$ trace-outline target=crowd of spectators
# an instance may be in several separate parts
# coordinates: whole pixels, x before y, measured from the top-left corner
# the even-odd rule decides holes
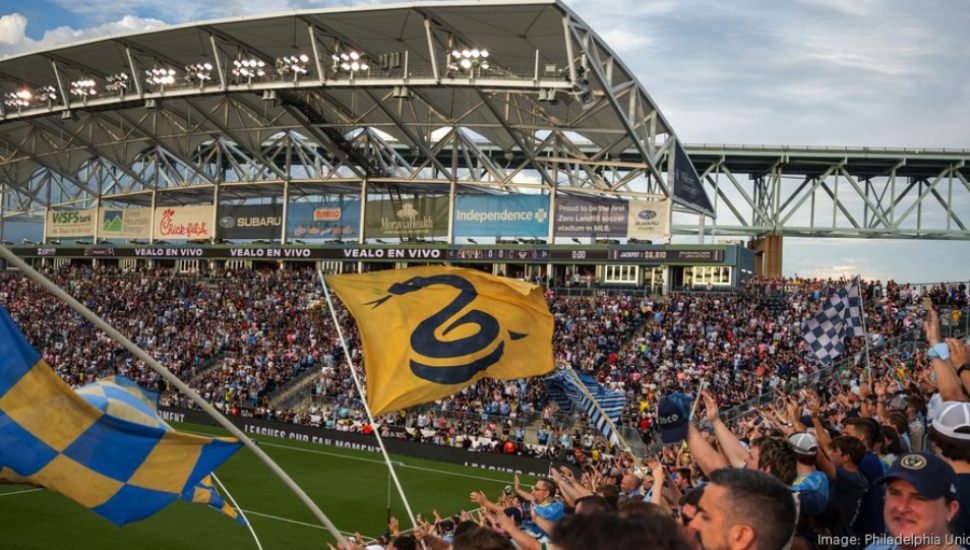
[[[381,418],[381,433],[487,452],[542,455],[572,464],[527,488],[514,479],[514,489],[501,495],[471,494],[481,512],[423,524],[407,535],[392,521],[387,549],[413,549],[420,539],[433,548],[594,548],[607,539],[615,548],[873,548],[961,547],[970,523],[970,346],[944,337],[945,327],[966,325],[967,288],[962,284],[923,289],[894,283],[866,282],[862,286],[871,358],[862,361],[863,339],[850,340],[841,369],[828,370],[813,360],[801,338],[801,325],[845,280],[751,280],[731,293],[673,293],[661,298],[600,293],[582,299],[546,294],[555,321],[555,362],[575,368],[628,398],[621,420],[648,441],[665,420],[657,416],[658,402],[674,391],[692,395],[704,385],[703,406],[687,427],[684,445],[664,447],[646,462],[607,444],[580,421],[560,415],[540,380],[483,381],[434,404]],[[77,266],[49,271],[47,275],[227,412],[369,433],[375,429],[365,419],[314,272],[308,269],[216,271],[186,275],[163,269],[128,270]],[[0,277],[0,300],[58,374],[75,387],[116,372],[160,393],[167,404],[185,405],[153,373],[55,299],[16,273]],[[302,379],[311,380],[309,406],[294,410],[272,408],[268,397]],[[361,349],[348,312],[337,310],[354,362],[361,364]],[[900,341],[927,343],[931,350],[899,347]],[[771,404],[737,409],[764,395]],[[536,427],[534,442],[525,432]]]
[[[753,417],[726,422],[714,393],[706,392],[697,398],[703,403],[692,420],[683,414],[661,426],[661,433],[682,427],[683,444],[676,439],[652,456],[638,458],[621,452],[611,459],[557,469],[527,488],[516,475],[504,493],[490,495],[475,491],[469,497],[469,506],[477,511],[429,521],[418,520],[414,530],[402,532],[396,519],[391,520],[387,537],[370,543],[368,549],[409,550],[422,544],[435,549],[572,549],[587,548],[693,550],[752,549],[756,550],[862,548],[869,550],[960,549],[970,548],[970,345],[944,335],[938,313],[931,307],[922,321],[924,345],[902,374],[895,368],[879,366],[866,375],[848,370],[854,381],[829,377],[817,384],[780,394],[773,405],[758,408]],[[339,546],[347,550],[366,548],[357,542],[347,542]]]

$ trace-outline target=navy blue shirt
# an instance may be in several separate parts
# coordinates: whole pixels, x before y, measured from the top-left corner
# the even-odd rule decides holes
[[[855,534],[859,536],[884,534],[885,530],[884,519],[884,505],[885,487],[881,485],[876,485],[875,481],[883,475],[883,467],[878,455],[868,450],[859,465],[859,470],[869,483],[869,488],[862,499],[858,514],[852,527]]]

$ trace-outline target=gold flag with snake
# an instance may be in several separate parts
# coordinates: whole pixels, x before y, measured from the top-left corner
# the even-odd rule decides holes
[[[546,374],[553,370],[552,340],[554,321],[548,309],[541,287],[517,280],[493,276],[476,270],[443,266],[428,266],[357,274],[327,276],[326,280],[355,318],[362,340],[367,381],[367,400],[373,414],[377,415],[432,401],[455,393],[484,377],[507,380]]]

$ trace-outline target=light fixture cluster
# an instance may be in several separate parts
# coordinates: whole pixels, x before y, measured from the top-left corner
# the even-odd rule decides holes
[[[266,63],[260,59],[252,58],[244,58],[234,60],[231,72],[237,81],[246,81],[250,84],[254,79],[265,77],[266,73],[265,69]]]
[[[97,87],[95,81],[89,78],[83,78],[83,79],[72,81],[70,85],[70,94],[78,97],[84,100],[97,94]]]
[[[112,92],[122,95],[125,93],[129,85],[129,75],[125,72],[115,73],[105,78],[106,84],[106,89]]]
[[[197,83],[202,87],[207,81],[212,80],[212,74],[213,66],[207,62],[185,66],[185,80],[193,83]]]
[[[457,71],[460,70],[471,73],[478,70],[487,70],[491,68],[488,59],[490,55],[488,49],[470,48],[465,48],[460,50],[456,49],[451,52],[449,65],[449,69]]]
[[[6,107],[19,110],[31,107],[33,104],[46,102],[49,107],[53,101],[58,101],[58,95],[56,89],[52,86],[48,85],[32,90],[26,87],[13,92],[8,92],[4,97],[4,104]]]
[[[58,101],[58,95],[56,89],[50,85],[40,87],[36,94],[37,101],[45,101],[49,104],[54,101]]]
[[[164,89],[165,86],[174,85],[176,70],[171,68],[157,67],[144,72],[146,76],[145,81],[148,85]]]
[[[20,109],[28,107],[33,99],[33,95],[31,91],[27,89],[22,89],[15,92],[9,92],[4,97],[4,105],[10,108]]]
[[[333,54],[332,58],[334,62],[334,68],[353,74],[362,71],[368,71],[370,67],[366,60],[365,56],[361,53],[353,50],[349,50],[338,54]]]
[[[299,78],[299,76],[308,74],[308,64],[310,60],[306,54],[300,54],[296,55],[280,57],[276,59],[275,64],[276,70],[280,76],[284,76],[293,75],[294,78]]]

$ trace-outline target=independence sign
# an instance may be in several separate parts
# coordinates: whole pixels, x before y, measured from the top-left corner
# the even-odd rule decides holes
[[[535,195],[481,196],[462,195],[455,198],[454,227],[454,237],[517,237],[544,238],[548,237],[549,219],[549,200],[547,196]]]

